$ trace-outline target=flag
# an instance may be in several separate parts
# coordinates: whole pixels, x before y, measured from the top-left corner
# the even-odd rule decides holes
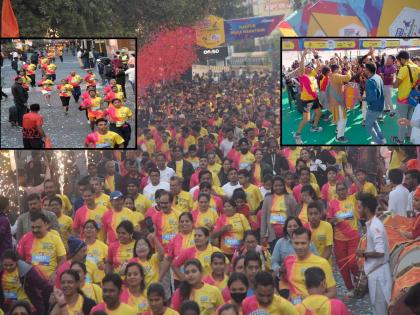
[[[19,29],[17,21],[13,11],[12,4],[11,6],[10,0],[3,0],[2,10],[1,37],[19,37]]]

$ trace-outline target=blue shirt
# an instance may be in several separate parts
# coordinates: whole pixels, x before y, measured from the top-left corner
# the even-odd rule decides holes
[[[379,75],[375,74],[367,80],[366,85],[366,99],[369,110],[377,112],[382,112],[384,108],[385,97],[384,96],[384,86],[382,78]]]
[[[282,265],[283,261],[287,256],[291,255],[295,255],[295,251],[294,249],[290,238],[286,236],[286,237],[281,238],[276,242],[272,255],[272,262],[271,267],[273,271],[277,270]],[[313,254],[318,255],[316,248],[312,242],[310,244],[310,249]]]

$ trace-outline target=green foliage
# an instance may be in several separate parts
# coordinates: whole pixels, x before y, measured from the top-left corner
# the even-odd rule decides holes
[[[21,36],[30,37],[75,37],[99,37],[138,36],[140,47],[149,40],[153,34],[164,28],[170,29],[183,25],[193,25],[208,14],[216,14],[227,19],[240,17],[244,10],[239,7],[241,0],[140,0],[96,0],[80,1],[58,0],[14,0],[13,7],[19,23]]]

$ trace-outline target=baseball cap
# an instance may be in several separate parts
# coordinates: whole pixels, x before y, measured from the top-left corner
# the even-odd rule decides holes
[[[115,200],[124,196],[123,195],[120,191],[115,191],[110,194],[110,198],[111,200]]]

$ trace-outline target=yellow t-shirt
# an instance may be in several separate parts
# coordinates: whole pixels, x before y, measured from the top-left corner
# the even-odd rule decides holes
[[[135,261],[139,263],[143,268],[145,276],[145,284],[147,288],[151,283],[158,282],[159,282],[159,259],[157,253],[154,253],[149,260],[145,260],[145,261],[138,259],[138,257],[133,259]]]
[[[127,290],[128,297],[127,304],[133,308],[137,311],[137,314],[142,314],[145,312],[149,311],[150,308],[149,307],[147,297],[142,294],[139,295],[141,296],[135,296],[128,291],[130,290]]]
[[[99,267],[95,271],[96,275],[94,275],[95,280],[98,279],[102,279],[105,275],[103,267],[104,267],[106,258],[107,258],[108,252],[108,247],[104,242],[100,240],[96,240],[93,244],[87,245],[87,255],[86,260],[89,261]]]
[[[259,188],[256,186],[252,184],[250,184],[247,188],[243,188],[246,194],[247,200],[247,204],[249,205],[252,215],[257,210],[260,204],[264,199]]]
[[[331,267],[327,260],[319,256],[310,253],[308,257],[300,261],[296,256],[288,256],[285,260],[284,264],[285,264],[287,280],[291,289],[290,295],[290,299],[293,304],[297,304],[301,302],[303,298],[307,297],[309,295],[307,289],[306,289],[304,273],[306,269],[315,266],[320,267],[324,272],[326,276],[326,284],[328,289],[336,285],[335,279],[334,279]]]
[[[106,189],[112,192],[115,191],[115,177],[113,174],[112,176],[108,176],[105,178],[105,182],[104,185],[105,189]]]
[[[222,166],[220,165],[222,164],[216,163],[212,165],[209,164],[208,166],[208,170],[209,170],[214,173],[217,174],[220,172]]]
[[[192,197],[191,194],[185,191],[181,190],[181,191],[178,195],[174,196],[172,207],[180,213],[185,212],[191,211],[193,208],[194,202]]]
[[[199,210],[194,210],[193,214],[194,218],[194,226],[195,228],[202,227],[214,226],[219,216],[218,216],[217,212],[209,208],[205,213],[204,211],[204,213]]]
[[[31,253],[32,255],[31,264],[38,267],[41,272],[48,278],[56,271],[58,262],[57,258],[62,256],[66,256],[66,251],[63,242],[60,237],[50,231],[44,237],[40,239],[36,238],[33,240]]]
[[[312,233],[311,239],[315,246],[320,257],[323,255],[327,246],[332,246],[333,244],[333,230],[331,224],[328,222],[322,220],[321,219],[320,224],[317,228],[313,229],[309,224],[309,227]],[[331,266],[332,266],[332,255],[331,255],[328,260]]]
[[[124,140],[119,134],[112,131],[107,131],[107,133],[103,135],[96,131],[91,133],[86,137],[85,144],[89,145],[92,144],[94,148],[113,148],[117,145],[120,145],[124,143]]]
[[[191,296],[191,300],[194,300],[199,306],[201,315],[212,315],[216,314],[216,310],[220,305],[224,304],[224,300],[220,291],[217,287],[204,283],[203,287],[199,289],[192,291]]]
[[[176,171],[175,169],[177,176],[182,178],[183,162],[183,160],[179,160],[181,161],[176,161]]]
[[[4,299],[6,304],[12,304],[19,300],[23,300],[29,302],[30,301],[23,288],[20,281],[19,276],[18,268],[14,268],[16,269],[12,272],[4,271],[1,281],[1,286],[3,290]]]
[[[72,205],[70,199],[65,195],[57,194],[56,196],[60,198],[63,204],[62,209],[66,215],[71,216],[72,214]]]
[[[100,196],[95,198],[95,202],[97,205],[101,205],[107,208],[110,208],[111,206],[110,201],[110,197],[104,193],[103,194],[102,192]]]
[[[302,101],[310,101],[315,99],[309,92],[305,87],[303,87],[300,96]],[[310,83],[310,87],[313,92],[317,93],[317,84],[315,76],[311,75],[304,75],[309,79]]]
[[[252,163],[256,162],[255,161],[255,156],[249,151],[245,154],[240,153],[239,156],[239,169],[246,169],[250,170],[251,168]]]
[[[262,307],[260,306],[261,309],[265,309],[269,314],[288,315],[295,315],[295,311],[293,305],[287,300],[275,294],[271,303],[268,307]]]
[[[72,306],[71,307],[68,303],[66,306],[67,313],[70,315],[78,315],[83,313],[83,296],[79,294],[76,303]]]
[[[102,289],[99,285],[92,283],[85,283],[85,284],[82,288],[82,290],[86,297],[87,297],[95,301],[97,305],[103,301],[102,294]]]
[[[121,302],[118,308],[113,310],[109,310],[104,302],[102,302],[102,303],[96,306],[93,310],[96,308],[99,308],[95,310],[97,310],[102,310],[106,312],[106,314],[111,315],[137,315],[137,310],[127,304]]]
[[[413,86],[415,86],[415,83],[418,82],[418,77],[420,72],[420,68],[414,63],[410,60],[406,65],[406,66],[401,67],[396,78],[401,80],[401,82],[398,88],[397,102],[400,102],[407,103],[407,99],[410,93]],[[409,66],[411,71],[413,81],[413,85],[410,80],[409,71],[407,65]]]
[[[148,198],[143,195],[139,193],[135,200],[134,201],[135,209],[143,214],[145,214],[148,209],[152,207],[152,203]]]
[[[131,116],[132,118],[132,113],[131,109],[125,106],[121,106],[120,108],[115,108],[116,115],[119,119],[119,121],[116,121],[116,125],[117,127],[121,127]]]
[[[57,219],[59,226],[60,235],[66,249],[67,251],[68,247],[67,241],[69,236],[70,234],[71,236],[73,222],[72,218],[64,214],[60,214],[62,215],[58,218]]]
[[[221,248],[223,252],[230,255],[234,253],[235,249],[238,249],[243,239],[245,231],[251,230],[250,224],[244,215],[240,213],[236,213],[230,217],[226,216],[224,221],[224,225],[232,225],[232,229],[221,236]],[[220,218],[223,219],[223,216]]]

